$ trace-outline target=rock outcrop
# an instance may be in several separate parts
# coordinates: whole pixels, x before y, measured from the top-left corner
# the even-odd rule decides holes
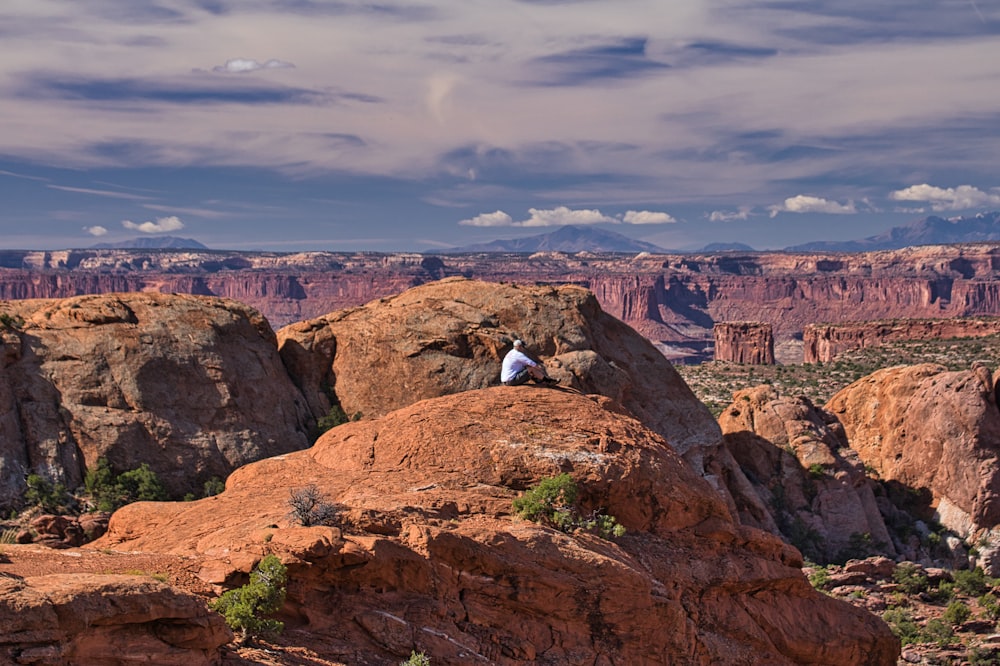
[[[80,297],[61,300],[0,301],[0,507],[17,503],[23,493],[26,473],[38,473],[73,489],[82,483],[85,471],[103,457],[119,472],[148,464],[172,494],[201,493],[203,483],[212,477],[224,478],[243,463],[309,446],[308,432],[312,417],[279,358],[275,335],[264,318],[253,309],[235,301],[211,297],[139,293]]]
[[[937,518],[942,525],[965,537],[1000,525],[1000,415],[992,372],[979,364],[968,371],[949,371],[941,365],[925,364],[883,369],[850,385],[836,394],[825,407],[841,421],[852,449],[885,481],[895,482],[915,491],[928,493]]]
[[[492,387],[426,400],[376,418],[345,424],[326,433],[312,448],[244,466],[232,474],[222,495],[190,503],[135,503],[113,514],[108,533],[89,548],[171,553],[202,561],[203,579],[237,584],[264,553],[276,553],[289,568],[290,582],[283,620],[337,646],[342,658],[372,664],[396,664],[414,649],[425,652],[434,664],[713,664],[895,664],[900,644],[876,617],[815,592],[803,576],[799,553],[767,533],[735,524],[721,498],[683,463],[667,442],[604,397],[584,396],[566,388]],[[629,533],[614,542],[586,533],[567,534],[510,516],[512,500],[531,484],[563,472],[571,474],[581,488],[581,506],[615,516]],[[337,526],[300,527],[289,517],[289,493],[312,484],[342,509]]]
[[[719,417],[725,443],[765,504],[771,507],[781,534],[815,562],[867,555],[862,550],[866,544],[879,552],[896,555],[893,542],[879,509],[873,485],[856,453],[849,448],[843,430],[832,415],[814,406],[805,398],[780,397],[770,385],[735,392],[733,402]],[[755,519],[743,516],[744,523]]]
[[[715,360],[742,364],[771,365],[775,364],[773,331],[770,324],[758,322],[721,322],[714,325]]]
[[[24,578],[1,576],[0,582],[0,660],[5,664],[34,664],[40,666],[54,666],[66,664],[100,664],[104,666],[123,666],[140,662],[170,666],[208,666],[217,663],[220,647],[232,640],[232,635],[221,616],[209,610],[204,600],[151,578],[137,575],[74,574],[54,574]]]
[[[990,317],[972,318],[926,319],[917,320],[909,319],[831,324],[813,324],[806,326],[803,335],[803,363],[829,362],[844,352],[876,346],[890,342],[982,337],[1000,334],[1000,318]]]

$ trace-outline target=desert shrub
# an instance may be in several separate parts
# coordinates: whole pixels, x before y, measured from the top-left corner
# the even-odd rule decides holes
[[[928,578],[918,565],[911,562],[902,562],[896,568],[893,573],[893,579],[899,586],[900,590],[907,594],[916,594],[926,591],[929,585]]]
[[[356,421],[361,419],[361,412],[356,412],[353,416],[348,416],[339,403],[334,402],[327,414],[319,418],[317,421],[314,433],[314,439],[335,427],[351,421]]]
[[[287,569],[274,554],[263,558],[251,574],[249,582],[243,586],[226,592],[211,604],[212,609],[222,614],[230,628],[237,633],[239,642],[245,644],[259,637],[265,638],[275,636],[285,628],[282,622],[266,617],[280,611],[284,603],[286,591]]]
[[[823,590],[830,581],[830,577],[829,570],[825,567],[817,565],[813,565],[813,571],[809,574],[808,579],[813,588],[819,590]]]
[[[948,605],[942,616],[942,620],[953,626],[957,626],[968,620],[971,615],[971,609],[964,603],[960,601],[954,601]]]
[[[1000,655],[993,649],[983,646],[976,646],[969,649],[966,655],[966,659],[969,666],[1000,666]]]
[[[952,626],[946,621],[940,618],[936,618],[928,621],[920,633],[921,642],[935,643],[939,646],[944,646],[949,644],[954,636],[954,632]]]
[[[963,593],[969,596],[980,596],[986,593],[992,587],[994,583],[993,579],[987,577],[980,566],[972,570],[958,570],[953,572],[953,577],[956,587]]]
[[[557,476],[544,479],[513,501],[513,508],[517,515],[524,519],[549,525],[567,533],[579,530],[595,533],[606,539],[623,536],[627,530],[613,517],[596,510],[586,517],[581,516],[576,505],[578,494],[578,486],[569,474],[564,473]]]
[[[401,662],[400,666],[430,666],[431,663],[429,658],[422,652],[418,653],[416,651],[412,651],[410,656],[405,662]]]
[[[936,589],[928,589],[926,593],[929,595],[931,601],[938,603],[946,603],[951,601],[955,595],[955,584],[952,582],[944,581],[940,581]]]
[[[116,475],[106,459],[100,457],[95,467],[86,473],[84,481],[85,490],[90,496],[96,509],[109,512],[135,501],[160,501],[168,499],[167,494],[156,474],[146,463],[142,463],[139,467]]]
[[[207,498],[221,494],[225,489],[225,481],[217,477],[213,476],[203,484],[203,497]]]
[[[891,608],[882,615],[882,619],[887,623],[891,630],[900,640],[903,645],[919,642],[921,638],[921,633],[919,625],[914,620],[912,614],[909,610],[902,608]]]
[[[1000,620],[1000,601],[998,601],[997,597],[991,593],[986,593],[978,598],[978,601],[982,609],[982,615],[987,619],[994,621]]]
[[[288,502],[291,509],[290,517],[300,525],[307,527],[317,525],[331,525],[337,523],[342,507],[330,501],[324,496],[316,485],[312,484],[305,487],[291,491]]]
[[[10,313],[0,313],[0,325],[9,329],[18,329],[24,326],[24,319],[19,316],[8,314]]]
[[[32,473],[26,477],[26,488],[23,499],[30,505],[39,507],[47,513],[66,513],[74,503],[72,496],[61,482],[54,482],[46,476]]]

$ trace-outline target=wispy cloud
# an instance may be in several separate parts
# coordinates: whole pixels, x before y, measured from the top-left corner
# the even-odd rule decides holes
[[[153,197],[129,193],[108,190],[104,190],[48,184],[46,187],[57,190],[109,198],[139,201],[148,200],[152,199]]]
[[[713,222],[743,221],[749,219],[752,214],[753,208],[744,206],[735,211],[728,210],[724,211],[720,210],[713,211],[708,215],[708,219]]]
[[[288,69],[295,68],[294,64],[273,58],[262,63],[252,59],[237,58],[228,60],[225,64],[213,67],[212,71],[223,73],[231,73],[242,74],[259,70],[282,69]]]
[[[1000,188],[994,188],[992,192],[986,192],[970,185],[962,185],[952,188],[942,188],[926,184],[918,184],[901,190],[893,191],[890,195],[891,200],[900,201],[925,202],[929,204],[934,211],[959,211],[991,206],[1000,206]]]

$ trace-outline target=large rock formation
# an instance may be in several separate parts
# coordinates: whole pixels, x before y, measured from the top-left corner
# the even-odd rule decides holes
[[[775,363],[773,330],[771,324],[758,322],[721,322],[714,325],[715,357],[716,361],[761,365],[771,365]]]
[[[244,463],[309,446],[307,433],[312,417],[282,364],[273,331],[259,313],[236,301],[207,297],[142,293],[0,303],[0,507],[17,503],[23,493],[26,473],[35,472],[75,488],[82,483],[85,471],[103,457],[119,472],[147,463],[171,493],[200,492],[204,482],[214,476],[222,478]]]
[[[289,626],[307,629],[352,663],[394,664],[414,650],[424,651],[434,664],[711,664],[895,664],[900,643],[876,617],[815,592],[800,572],[800,554],[769,534],[734,523],[719,496],[681,461],[668,443],[605,398],[584,396],[565,388],[493,387],[426,400],[377,418],[346,424],[329,431],[310,449],[247,465],[230,476],[224,494],[192,503],[136,503],[114,514],[108,534],[91,547],[177,554],[202,563],[203,579],[237,582],[264,553],[276,553],[289,567],[290,583],[284,617]],[[601,510],[616,517],[629,531],[615,543],[587,533],[567,534],[510,516],[512,500],[531,484],[564,471],[580,484],[583,510]],[[289,494],[311,484],[342,507],[338,526],[300,527],[289,517]]]
[[[965,537],[1000,525],[1000,413],[992,373],[980,364],[967,371],[949,371],[939,365],[925,364],[883,369],[850,385],[835,395],[825,407],[842,422],[849,443],[865,464],[874,469],[881,479],[901,484],[910,489],[929,493],[931,506],[941,524]]]
[[[811,324],[805,327],[803,335],[803,363],[830,362],[843,352],[876,346],[890,342],[903,341],[982,337],[1000,334],[1000,318],[990,317],[972,318],[926,319],[918,320],[910,319],[830,324]]]
[[[862,550],[867,545],[878,552],[895,555],[894,545],[879,509],[873,485],[856,453],[849,448],[843,430],[832,415],[815,407],[805,398],[781,397],[769,385],[735,392],[733,402],[719,417],[725,443],[765,504],[771,507],[782,535],[817,562],[867,555]],[[746,523],[755,518],[741,516]]]
[[[135,575],[113,575],[56,573],[25,578],[1,576],[0,582],[0,659],[5,664],[34,664],[40,666],[53,666],[65,664],[100,664],[104,666],[123,666],[139,662],[170,666],[208,666],[217,663],[220,647],[232,640],[232,634],[219,614],[209,611],[204,600],[151,578]]]

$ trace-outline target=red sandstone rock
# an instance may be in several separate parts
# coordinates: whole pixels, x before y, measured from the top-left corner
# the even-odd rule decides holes
[[[234,301],[207,297],[142,293],[0,303],[0,310],[17,325],[3,328],[3,363],[0,378],[0,506],[19,502],[27,472],[41,473],[72,488],[82,485],[84,470],[104,456],[119,473],[147,463],[172,493],[201,492],[203,483],[213,476],[223,478],[244,462],[307,446],[310,416],[279,358],[274,333],[259,313]]]
[[[167,666],[208,666],[217,662],[220,647],[232,640],[232,635],[219,614],[209,611],[203,600],[153,579],[133,575],[54,574],[20,579],[0,576],[0,659],[6,664],[35,664],[41,666],[72,664],[100,664],[104,666],[122,666],[139,661]]]
[[[754,488],[765,505],[773,507],[778,529],[814,560],[827,561],[857,546],[851,542],[866,533],[882,553],[895,554],[891,538],[878,508],[872,486],[857,455],[849,449],[843,432],[830,414],[816,408],[805,398],[780,397],[771,386],[760,386],[734,393],[732,404],[721,413],[719,419],[726,445],[749,478],[754,480]],[[742,510],[741,521],[754,525],[755,517]]]
[[[756,322],[719,322],[714,325],[715,355],[715,360],[745,364],[768,365],[774,364],[774,340],[771,324]]]
[[[898,482],[913,489],[927,489],[941,524],[965,536],[1000,524],[1000,467],[996,464],[1000,451],[1000,419],[993,379],[989,370],[981,366],[965,371],[951,372],[941,366],[925,364],[883,369],[848,386],[830,400],[827,407],[841,422],[853,450],[885,480]]]
[[[718,495],[683,463],[665,441],[604,398],[583,396],[568,390],[521,386],[471,391],[424,401],[377,418],[346,424],[329,431],[313,448],[246,465],[232,474],[222,495],[190,503],[136,503],[115,513],[107,535],[90,547],[180,554],[229,571],[228,580],[237,583],[264,553],[277,553],[289,566],[290,582],[284,620],[368,663],[395,664],[414,649],[426,652],[434,664],[537,664],[628,663],[894,664],[900,644],[876,617],[815,592],[802,575],[798,553],[766,533],[734,524]],[[569,535],[511,517],[511,500],[532,483],[568,471],[580,485],[582,505],[616,516],[629,533],[615,543],[587,534]],[[289,517],[288,493],[311,483],[347,509],[338,527],[297,527]]]
[[[806,326],[803,335],[804,351],[802,361],[806,363],[829,362],[845,351],[866,348],[896,341],[983,337],[1000,333],[1000,318],[981,317],[975,318],[927,319],[916,320],[910,319],[831,324],[813,324]]]

